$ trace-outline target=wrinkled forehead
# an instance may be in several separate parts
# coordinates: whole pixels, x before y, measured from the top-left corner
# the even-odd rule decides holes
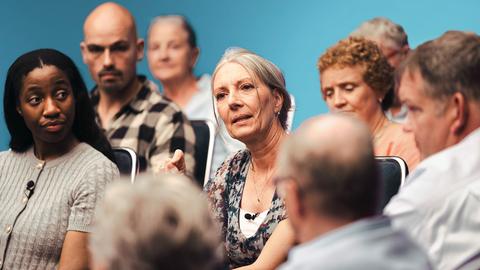
[[[223,84],[227,81],[231,81],[244,79],[248,79],[255,83],[263,83],[253,70],[249,69],[247,66],[236,61],[228,61],[221,64],[216,70],[213,76],[212,81],[212,86],[217,87],[222,84]]]

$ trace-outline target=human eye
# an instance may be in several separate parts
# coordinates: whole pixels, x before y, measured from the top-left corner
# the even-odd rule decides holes
[[[27,103],[30,105],[35,106],[41,103],[41,97],[38,95],[31,95],[27,97]]]
[[[410,112],[418,112],[419,110],[420,109],[416,106],[411,105],[407,105],[407,111]]]
[[[255,88],[255,85],[252,83],[250,83],[246,82],[248,83],[243,83],[240,85],[240,89],[243,90],[250,90]]]
[[[63,90],[58,90],[55,94],[55,98],[59,100],[64,100],[68,97],[69,93],[67,90],[65,90],[61,89]]]
[[[88,51],[93,54],[99,54],[103,53],[104,49],[104,47],[96,45],[88,45],[87,48]]]
[[[225,92],[217,92],[215,95],[215,99],[218,101],[220,101],[225,98],[226,94]]]
[[[160,46],[156,43],[152,43],[154,44],[150,44],[148,47],[148,50],[153,51],[158,49],[159,47]]]
[[[126,43],[117,43],[119,44],[115,44],[109,49],[113,52],[126,52],[129,48],[128,44]]]
[[[173,49],[178,49],[182,48],[182,44],[181,43],[175,42],[176,43],[171,43],[171,46],[169,46]]]
[[[334,90],[330,88],[327,88],[323,90],[323,92],[324,98],[328,98],[332,96],[334,94]]]
[[[346,83],[348,84],[343,85],[343,89],[349,92],[353,91],[355,89],[355,85],[351,83]]]

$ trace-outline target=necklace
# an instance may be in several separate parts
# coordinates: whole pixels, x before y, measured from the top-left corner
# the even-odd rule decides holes
[[[268,173],[268,170],[264,179],[264,184],[262,188],[260,190],[260,194],[258,191],[256,179],[253,174],[252,176],[252,179],[254,184],[254,188],[257,200],[257,203],[260,204],[264,192],[271,179],[272,172]],[[251,170],[254,175],[255,171],[253,168],[253,165],[251,162]]]

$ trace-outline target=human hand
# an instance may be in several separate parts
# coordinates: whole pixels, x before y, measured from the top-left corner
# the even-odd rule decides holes
[[[164,163],[164,172],[176,173],[180,173],[185,174],[186,172],[185,153],[181,150],[177,149],[177,151],[176,149],[172,158],[168,158]]]

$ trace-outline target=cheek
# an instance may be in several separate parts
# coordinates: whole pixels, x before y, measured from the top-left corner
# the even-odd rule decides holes
[[[331,111],[333,107],[334,109],[333,103],[333,99],[331,98],[328,98],[324,99],[324,100],[327,105],[327,106]]]
[[[226,119],[228,114],[228,107],[226,103],[224,102],[219,102],[215,101],[216,103],[216,107],[219,115],[222,120],[226,123],[227,123]]]

